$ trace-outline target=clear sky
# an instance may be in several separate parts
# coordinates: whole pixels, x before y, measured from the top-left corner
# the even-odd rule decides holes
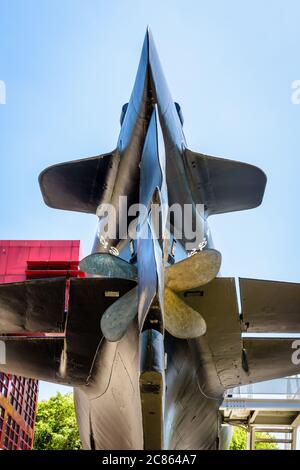
[[[38,186],[37,177],[41,170],[51,164],[110,151],[116,146],[121,106],[128,101],[134,80],[146,26],[150,24],[173,97],[181,104],[185,120],[184,128],[189,148],[208,154],[231,158],[258,165],[267,173],[268,181],[264,201],[259,209],[210,218],[215,245],[223,254],[222,274],[300,282],[299,231],[300,105],[291,104],[292,82],[300,78],[299,40],[300,36],[300,3],[296,0],[207,1],[197,0],[112,0],[0,0],[0,79],[6,83],[6,105],[0,105],[0,239],[81,239],[86,253],[91,249],[96,223],[95,216],[53,210],[44,205]],[[41,384],[41,397],[45,398],[59,387]]]

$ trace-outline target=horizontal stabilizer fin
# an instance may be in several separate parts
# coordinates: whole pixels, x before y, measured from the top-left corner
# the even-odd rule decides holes
[[[102,202],[108,202],[113,188],[114,178],[118,165],[118,156],[115,151],[111,153],[84,159],[72,161],[54,165],[47,168],[40,174],[39,181],[42,194],[45,202],[49,207],[66,210],[82,212],[95,214],[98,206]]]
[[[271,281],[252,279],[239,279],[240,286],[241,300],[244,326],[246,331],[250,333],[278,332],[285,332],[289,333],[296,332],[300,332],[300,284],[295,283]]]
[[[34,280],[12,283],[0,284],[0,334],[33,333],[42,332],[46,333],[63,332],[65,324],[65,278],[56,278],[54,279]]]
[[[70,280],[69,291],[69,298],[65,332],[59,336],[34,336],[33,332],[30,336],[1,336],[1,342],[6,346],[1,351],[0,371],[68,385],[82,385],[88,383],[96,356],[102,343],[103,336],[100,325],[101,318],[105,310],[111,306],[116,299],[124,295],[136,285],[134,281],[123,279],[75,278]],[[52,292],[41,287],[41,296],[44,289],[44,299],[47,303]],[[51,283],[51,278],[44,282]],[[52,310],[54,317],[58,314]],[[28,281],[32,284],[37,281]]]
[[[230,212],[255,208],[261,204],[266,184],[266,177],[263,171],[252,165],[241,162],[208,156],[186,149],[185,156],[192,192],[195,202],[206,206],[208,215]]]
[[[1,340],[5,345],[5,364],[0,364],[0,368],[1,372],[24,376],[30,378],[35,378],[51,382],[68,384],[68,381],[61,379],[58,374],[61,354],[64,346],[64,338],[44,338],[12,337],[2,337]]]
[[[244,383],[251,383],[279,378],[300,373],[300,340],[295,340],[295,338],[244,338],[243,343],[248,371],[244,378]]]
[[[208,284],[188,291],[178,293],[176,294],[194,310],[200,313],[206,324],[206,333],[202,340],[206,341],[219,379],[224,388],[232,388],[236,386],[277,378],[300,373],[300,339],[292,338],[250,337],[242,337],[242,326],[238,311],[237,294],[234,278],[217,278]],[[241,296],[245,295],[247,285],[247,300],[249,297],[249,304],[246,309],[243,301],[243,316],[249,319],[247,308],[251,306],[261,309],[261,319],[263,323],[264,313],[262,306],[277,307],[279,313],[282,307],[295,303],[295,294],[296,284],[284,283],[274,283],[270,281],[246,280],[241,279]],[[277,324],[276,329],[279,333],[285,330],[280,326],[285,324],[285,315],[283,309],[280,319],[275,316]],[[263,326],[263,333],[273,332],[271,317],[265,316],[266,320]],[[286,318],[290,330],[289,319],[291,315]],[[292,300],[287,302],[290,294]],[[260,285],[256,291],[256,283]],[[278,290],[277,296],[273,288]]]
[[[101,328],[101,320],[110,312],[114,312],[115,320],[122,314],[122,299],[125,303],[124,311],[131,314],[115,328],[108,317],[108,331],[111,327],[115,336],[111,340],[117,340],[122,337],[137,312],[136,281],[132,279],[91,277],[70,279],[68,309],[64,323],[65,279],[37,280],[0,285],[1,358],[0,371],[71,385],[88,384],[96,355],[101,347],[104,332]],[[175,293],[167,287],[165,291],[165,328],[174,336],[181,338],[196,338],[194,344],[197,350],[197,341],[206,342],[209,356],[204,359],[212,361],[221,384],[225,388],[300,373],[300,339],[291,338],[254,338],[242,337],[243,325],[239,316],[234,278],[217,278],[207,284]],[[290,330],[297,325],[297,302],[298,284],[241,279],[241,290],[244,319],[248,319],[250,327],[263,329],[264,333]],[[37,337],[37,333],[45,332],[46,327],[52,336]],[[3,343],[5,347],[5,361],[3,361]],[[57,324],[59,336],[53,330]],[[31,336],[16,336],[30,332]],[[287,330],[280,327],[287,322]],[[284,309],[287,304],[291,310]]]

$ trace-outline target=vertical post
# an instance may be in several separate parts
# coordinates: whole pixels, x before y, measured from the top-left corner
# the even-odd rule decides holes
[[[246,439],[246,450],[251,450],[251,429],[253,428],[249,427],[251,428],[247,430]]]
[[[253,426],[251,426],[250,429],[250,437],[249,450],[256,450],[256,428]]]
[[[298,429],[297,427],[293,427],[292,430],[292,439],[291,450],[296,450],[297,448],[297,429]]]
[[[252,430],[251,443],[251,450],[256,450],[256,429],[257,428],[253,427],[250,429]]]

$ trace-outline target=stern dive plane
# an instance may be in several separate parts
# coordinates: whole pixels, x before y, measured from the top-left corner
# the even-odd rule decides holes
[[[116,147],[112,152],[88,158],[58,164],[45,169],[38,180],[45,203],[52,208],[96,214],[99,222],[92,253],[81,261],[80,267],[87,277],[71,279],[66,291],[66,279],[43,279],[0,285],[0,335],[6,346],[6,365],[0,365],[1,371],[35,378],[74,387],[75,406],[81,439],[85,449],[216,449],[224,447],[226,439],[218,418],[218,410],[227,389],[240,385],[300,373],[300,365],[292,361],[293,337],[244,337],[243,332],[265,333],[300,332],[300,288],[298,284],[239,278],[238,292],[234,278],[220,277],[221,254],[213,247],[207,222],[210,215],[255,208],[262,202],[267,177],[259,168],[245,163],[201,154],[189,149],[183,133],[183,119],[180,106],[172,100],[151,34],[147,29],[135,82],[129,102],[122,107],[120,133]],[[129,211],[137,205],[145,209],[136,213]],[[239,295],[242,311],[237,307]]]

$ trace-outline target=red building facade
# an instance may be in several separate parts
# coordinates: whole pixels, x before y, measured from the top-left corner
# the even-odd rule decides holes
[[[81,257],[79,241],[38,241],[34,240],[20,241],[14,241],[0,240],[0,283],[18,282],[31,279],[54,277],[76,277],[80,275],[78,268],[79,261]],[[38,393],[38,380],[5,374],[0,372],[0,449],[15,450],[31,450],[34,442],[34,430]]]

